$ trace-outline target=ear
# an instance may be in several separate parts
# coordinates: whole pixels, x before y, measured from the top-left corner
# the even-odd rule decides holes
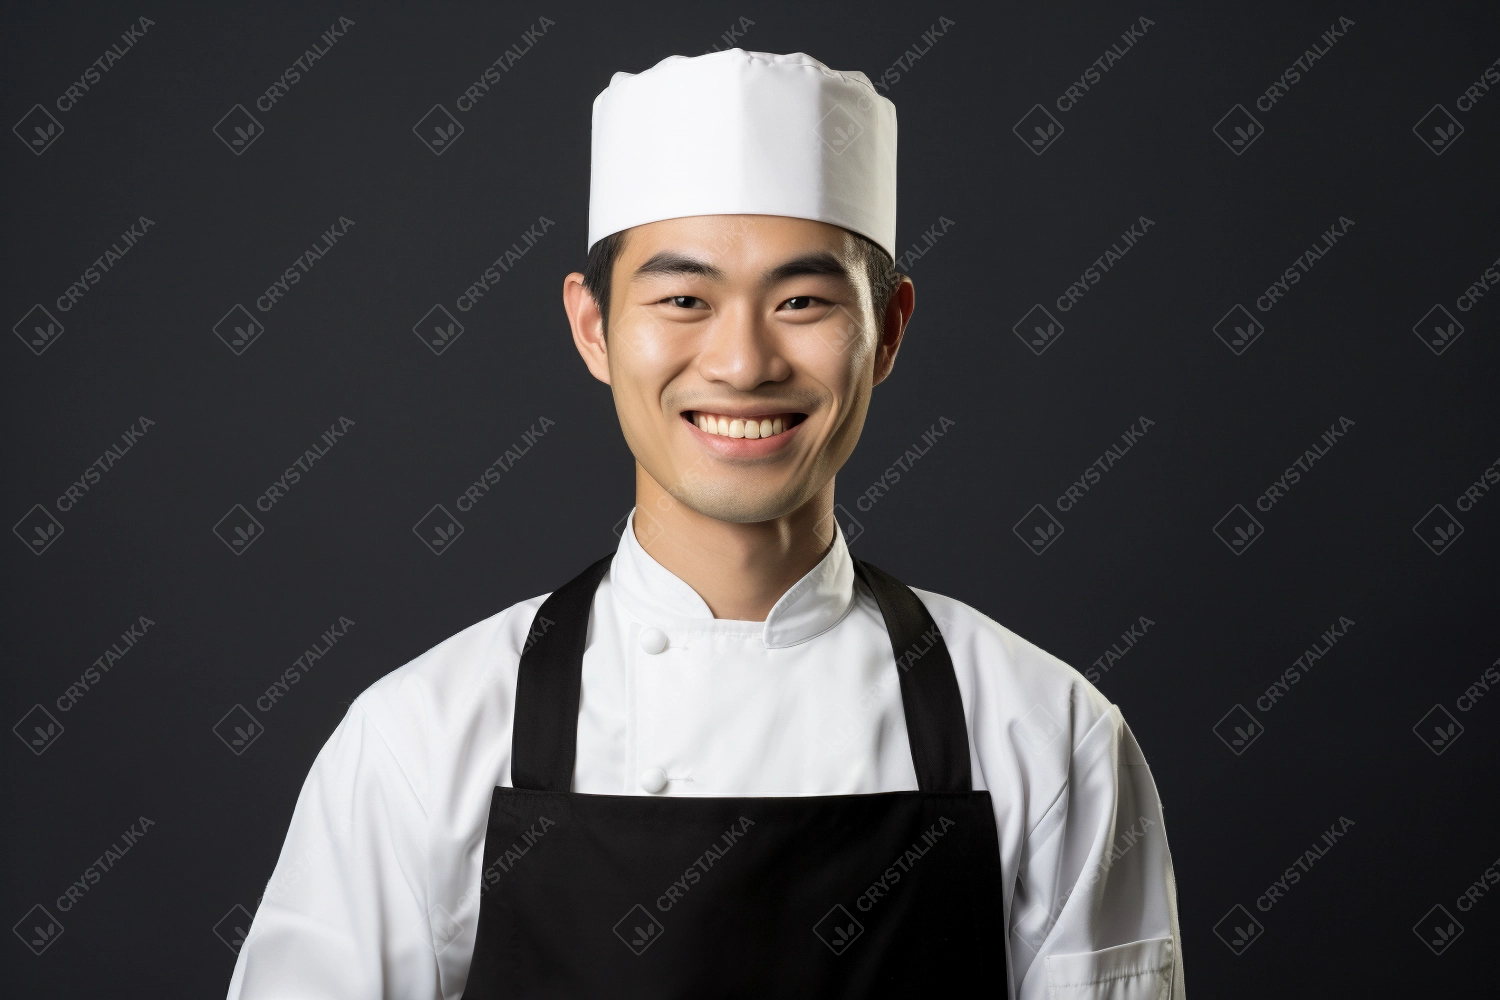
[[[597,303],[584,285],[582,273],[572,272],[565,277],[563,290],[564,308],[569,320],[574,343],[588,368],[595,378],[606,384],[611,384],[603,317]]]
[[[900,275],[898,284],[887,305],[883,320],[880,339],[875,356],[873,384],[878,385],[890,374],[906,328],[914,311],[915,305],[914,282],[905,275]]]

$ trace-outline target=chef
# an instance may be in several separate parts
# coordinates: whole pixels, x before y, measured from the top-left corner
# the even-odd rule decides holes
[[[889,376],[915,303],[912,281],[896,272],[896,110],[860,72],[832,70],[814,58],[731,49],[616,75],[594,102],[587,270],[566,276],[562,295],[576,345],[589,371],[608,387],[635,463],[636,505],[613,552],[589,566],[558,566],[552,590],[475,624],[374,683],[357,698],[314,762],[231,980],[229,1000],[368,998],[985,996],[1130,1000],[1185,996],[1173,871],[1158,793],[1139,746],[1117,709],[1072,668],[958,600],[909,586],[851,554],[833,518],[834,476],[855,447],[876,385]]]

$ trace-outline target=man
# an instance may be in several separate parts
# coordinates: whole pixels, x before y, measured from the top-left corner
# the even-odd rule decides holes
[[[850,554],[833,520],[834,476],[857,443],[874,387],[890,373],[915,303],[912,281],[894,272],[896,109],[858,72],[835,72],[810,57],[728,50],[616,76],[594,104],[588,269],[564,279],[564,302],[576,345],[592,375],[609,386],[636,465],[636,505],[615,551],[545,597],[525,601],[467,629],[375,683],[358,698],[315,762],[229,988],[234,998],[630,996],[878,996],[964,989],[999,997],[1182,998],[1183,974],[1172,869],[1155,784],[1121,713],[1074,670],[959,601],[906,586]]]

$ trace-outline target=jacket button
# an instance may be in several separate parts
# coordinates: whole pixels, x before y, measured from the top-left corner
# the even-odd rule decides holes
[[[660,792],[666,787],[668,779],[665,771],[657,766],[644,770],[641,774],[639,779],[641,787],[647,792],[654,794]]]
[[[640,634],[639,640],[642,650],[647,653],[653,655],[663,652],[668,647],[668,636],[661,630],[654,627],[647,627]]]

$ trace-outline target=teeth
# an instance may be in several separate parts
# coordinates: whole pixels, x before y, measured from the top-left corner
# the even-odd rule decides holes
[[[694,421],[699,428],[706,433],[734,438],[754,439],[771,437],[782,433],[789,426],[783,417],[767,418],[759,420],[712,415],[699,412],[694,415]]]

